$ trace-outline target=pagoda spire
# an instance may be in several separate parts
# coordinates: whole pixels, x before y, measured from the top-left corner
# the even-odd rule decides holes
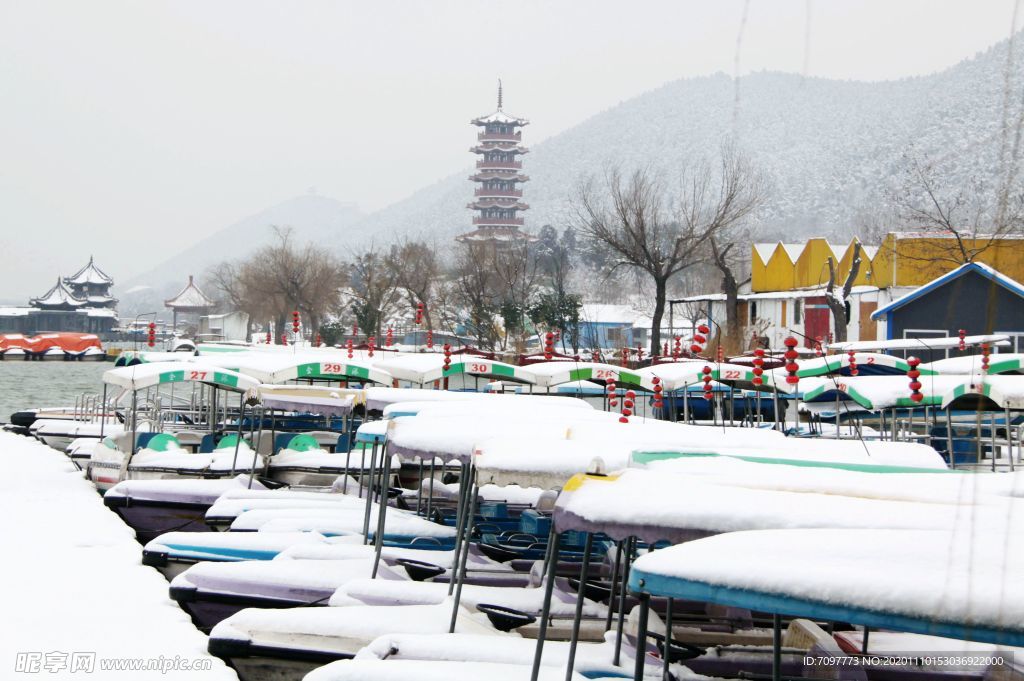
[[[500,78],[498,80],[497,107],[497,110],[500,111],[502,110],[503,102],[503,95],[502,82]]]

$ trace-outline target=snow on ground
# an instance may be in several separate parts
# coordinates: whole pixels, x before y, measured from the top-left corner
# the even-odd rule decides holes
[[[104,508],[100,495],[64,455],[34,440],[0,432],[0,461],[5,474],[0,482],[0,510],[7,549],[0,564],[0,583],[5,585],[4,605],[8,624],[0,641],[0,666],[8,679],[11,670],[37,673],[25,678],[70,679],[87,677],[90,663],[94,679],[135,681],[147,679],[205,681],[237,678],[233,671],[206,653],[206,637],[194,628],[188,616],[168,598],[168,584],[156,570],[140,565],[141,549],[132,532],[115,514]]]

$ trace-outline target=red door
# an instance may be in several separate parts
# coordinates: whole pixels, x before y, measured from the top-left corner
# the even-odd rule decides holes
[[[814,340],[821,338],[823,342],[827,342],[828,336],[831,330],[830,310],[823,295],[819,297],[809,297],[804,299],[805,346],[811,348]]]

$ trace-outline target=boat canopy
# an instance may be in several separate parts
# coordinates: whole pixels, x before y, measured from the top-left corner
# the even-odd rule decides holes
[[[258,387],[259,383],[256,379],[221,367],[199,362],[193,362],[186,365],[176,362],[162,362],[110,369],[103,374],[103,383],[134,391],[158,385],[185,382],[197,382],[211,385],[234,392],[244,392]]]
[[[961,377],[962,381],[944,393],[941,398],[942,408],[963,409],[978,409],[989,411],[1006,409],[1015,410],[1024,410],[1024,376],[1010,375],[998,375],[994,376],[985,376]]]
[[[532,364],[525,368],[534,376],[533,383],[539,387],[550,387],[578,381],[590,381],[604,384],[613,379],[619,387],[637,387],[650,390],[653,386],[641,372],[603,363],[576,361],[550,361]]]
[[[558,531],[602,532],[617,540],[633,536],[649,543],[665,540],[676,543],[715,534],[757,529],[809,528],[852,529],[940,529],[962,523],[974,513],[986,519],[995,518],[999,509],[1005,514],[1009,506],[1024,511],[1022,500],[985,498],[979,504],[927,503],[807,491],[791,491],[783,481],[778,486],[748,487],[725,478],[711,479],[659,470],[628,469],[619,473],[604,475],[580,474],[568,481],[556,501],[554,523]]]
[[[952,529],[779,529],[729,533],[651,552],[639,558],[630,570],[629,587],[632,591],[777,613],[821,621],[843,621],[866,626],[1010,646],[1024,646],[1024,580],[1018,578],[1024,568],[1024,538],[1010,529],[1008,512],[986,514],[981,506],[963,508]],[[755,571],[746,558],[756,556],[758,565]],[[989,516],[971,522],[974,515]]]
[[[859,376],[884,375],[905,375],[910,368],[905,359],[893,355],[871,352],[855,352],[854,356]],[[846,353],[800,360],[797,375],[801,378],[815,377],[824,375],[841,376],[850,376],[850,356]],[[926,364],[921,364],[918,368],[922,375],[928,375],[939,372],[933,370]],[[771,371],[782,379],[786,374],[785,369],[781,367]]]
[[[766,370],[762,376],[764,383],[756,387],[753,382],[754,375],[750,366],[716,362],[708,360],[690,360],[649,366],[639,370],[646,383],[653,386],[651,380],[655,375],[661,379],[664,391],[674,391],[693,386],[703,385],[704,367],[709,367],[712,371],[711,375],[715,383],[738,389],[768,391],[793,392],[784,380],[774,383],[772,373]]]
[[[801,381],[804,402],[810,403],[835,401],[837,396],[843,401],[851,401],[870,411],[891,408],[912,408],[928,406],[939,406],[945,393],[964,381],[964,376],[930,375],[921,377],[923,398],[921,402],[915,402],[910,399],[909,379],[905,376],[818,377]]]
[[[961,339],[957,336],[932,338],[912,338],[831,343],[826,346],[830,349],[845,352],[852,350],[859,352],[881,350],[920,351],[953,349],[959,347]],[[964,343],[970,346],[975,346],[984,343],[1000,347],[1006,347],[1010,345],[1008,336],[1004,334],[965,336]]]
[[[308,412],[325,416],[346,416],[352,413],[354,401],[353,396],[337,397],[327,397],[277,394],[271,393],[260,394],[263,408],[287,411]]]
[[[977,354],[973,354],[939,360],[918,366],[922,373],[925,368],[939,374],[980,374],[982,370],[981,366],[982,356]],[[990,356],[987,375],[1004,374],[1024,374],[1024,353],[998,353]]]
[[[440,353],[417,353],[383,358],[374,363],[377,368],[388,373],[392,378],[416,384],[423,385],[443,378],[444,355]]]
[[[536,377],[529,368],[521,367],[494,360],[468,355],[458,355],[458,361],[453,361],[447,370],[443,370],[443,377],[464,374],[484,378],[528,384],[535,383]]]

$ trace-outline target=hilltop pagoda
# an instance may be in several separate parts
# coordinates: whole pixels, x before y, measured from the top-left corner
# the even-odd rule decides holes
[[[474,194],[475,200],[466,206],[477,213],[473,218],[474,231],[457,236],[459,242],[505,242],[532,238],[520,230],[525,221],[518,213],[530,207],[522,201],[522,190],[518,185],[529,180],[528,176],[521,173],[522,165],[521,156],[529,150],[521,145],[521,128],[529,124],[528,120],[504,112],[502,86],[499,80],[496,112],[474,119],[470,123],[481,128],[477,136],[478,143],[469,150],[480,157],[476,162],[477,172],[468,178],[477,184]]]

